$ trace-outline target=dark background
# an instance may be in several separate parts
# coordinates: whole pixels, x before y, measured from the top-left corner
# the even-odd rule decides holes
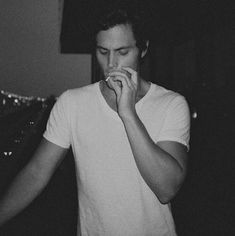
[[[180,1],[167,0],[163,1],[144,1],[148,11],[152,31],[150,51],[141,72],[147,79],[179,92],[185,96],[190,105],[192,120],[188,175],[182,188],[172,203],[178,235],[183,236],[213,235],[217,236],[234,235],[234,208],[235,198],[233,193],[234,183],[234,139],[234,72],[235,60],[232,54],[234,38],[234,28],[232,24],[232,1],[211,1],[207,0],[189,1]],[[47,188],[31,206],[0,230],[0,235],[75,235],[77,212],[75,175],[73,167],[73,159],[70,152],[55,174]],[[94,19],[107,1],[85,1],[65,0],[61,39],[61,53],[90,53],[90,35]],[[42,107],[30,104],[27,112],[15,112],[12,119],[26,116],[30,111],[37,117],[39,111],[43,114],[36,128],[36,133],[30,134],[28,140],[24,139],[24,147],[18,155],[18,162],[9,161],[9,159],[1,160],[1,168],[11,170],[12,176],[30,159],[30,155],[38,143],[45,126],[49,111],[53,104],[53,98],[48,104],[48,110],[42,110]],[[93,82],[95,82],[98,75],[97,63],[93,57]],[[27,153],[28,159],[19,160],[23,153]],[[2,183],[5,177],[10,181],[11,177],[2,175]],[[22,130],[22,124],[19,123],[18,129]],[[9,140],[14,136],[9,135]],[[33,119],[29,117],[25,121]]]

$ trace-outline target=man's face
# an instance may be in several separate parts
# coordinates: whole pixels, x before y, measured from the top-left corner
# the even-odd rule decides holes
[[[103,74],[105,78],[109,72],[114,69],[120,69],[125,66],[125,67],[129,67],[137,71],[139,70],[139,54],[140,52],[136,45],[136,41],[134,37],[132,29],[130,25],[118,25],[114,27],[104,31],[100,31],[97,35],[96,40],[96,57]]]

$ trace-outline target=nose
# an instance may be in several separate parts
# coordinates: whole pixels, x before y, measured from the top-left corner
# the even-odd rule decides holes
[[[117,59],[114,53],[111,52],[109,55],[108,60],[108,67],[111,69],[117,67]]]

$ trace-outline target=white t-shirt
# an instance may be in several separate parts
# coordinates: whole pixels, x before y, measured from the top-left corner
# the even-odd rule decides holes
[[[135,162],[123,123],[116,112],[109,107],[100,91],[99,82],[97,83],[80,88],[69,90],[63,93],[59,98],[52,110],[44,136],[48,140],[64,148],[72,147],[75,160],[78,188],[79,208],[80,224],[81,231],[77,235],[88,236],[96,235],[101,236],[176,236],[174,223],[169,204],[162,205],[156,196],[145,182],[140,173]],[[136,105],[137,113],[154,142],[165,140],[176,141],[188,146],[190,119],[188,106],[184,98],[178,94],[151,83],[149,91]]]

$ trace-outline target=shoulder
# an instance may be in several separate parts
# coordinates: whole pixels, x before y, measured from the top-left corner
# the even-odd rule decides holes
[[[72,89],[69,89],[64,92],[59,96],[62,97],[65,99],[71,99],[79,97],[87,96],[91,96],[95,92],[97,85],[97,83],[93,83],[95,84],[92,84],[85,86]]]
[[[87,103],[88,99],[90,99],[96,95],[96,90],[98,85],[96,82],[95,84],[91,84],[86,86],[81,87],[72,89],[69,89],[65,91],[59,96],[57,100],[62,102],[63,103],[72,105],[70,104],[76,103],[79,101],[84,101],[84,99]]]
[[[152,90],[151,97],[151,101],[159,106],[163,106],[165,109],[169,107],[175,106],[179,104],[184,104],[182,105],[187,106],[187,102],[184,96],[176,92],[165,88],[156,84],[152,84]]]

